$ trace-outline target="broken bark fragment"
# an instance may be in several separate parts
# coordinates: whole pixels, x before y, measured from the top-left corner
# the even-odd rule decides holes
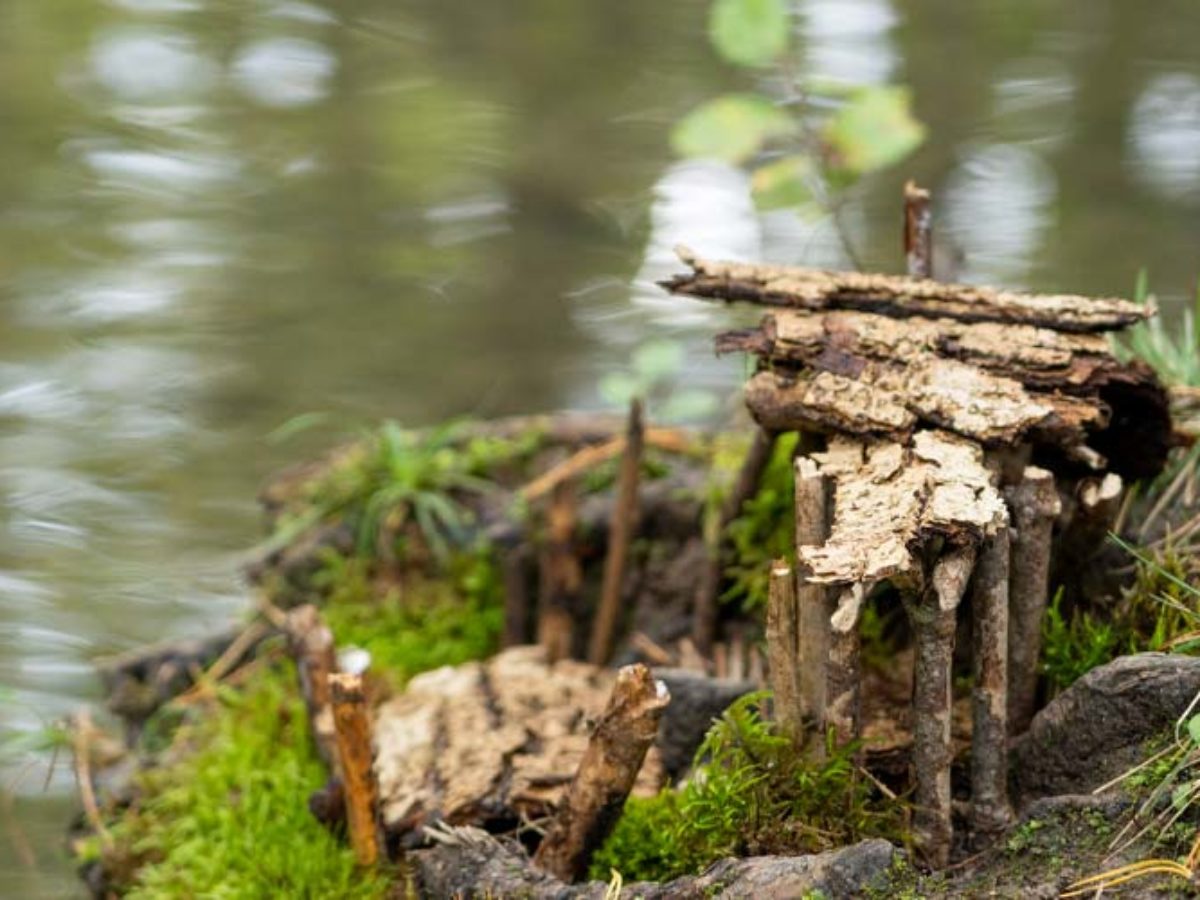
[[[1051,535],[1054,521],[1061,509],[1053,474],[1042,468],[1030,466],[1025,468],[1022,481],[1006,490],[1015,532],[1012,542],[1010,581],[1008,726],[1010,734],[1020,734],[1027,728],[1035,710],[1043,618],[1047,606],[1051,557]]]
[[[724,543],[723,536],[729,524],[738,517],[744,504],[756,494],[764,472],[770,460],[776,441],[776,435],[773,431],[757,430],[732,487],[722,507],[715,535],[710,536],[710,558],[706,575],[696,598],[694,613],[692,640],[702,655],[711,652],[716,633],[719,592],[724,570],[723,561]]]
[[[616,501],[610,523],[608,544],[603,573],[600,601],[593,624],[589,652],[589,661],[596,665],[604,665],[609,659],[621,609],[622,591],[629,545],[636,528],[638,519],[638,485],[642,461],[644,428],[641,401],[636,399],[631,403],[625,444],[616,486]]]
[[[799,691],[802,714],[822,729],[825,721],[826,697],[826,668],[830,650],[830,619],[834,611],[829,590],[825,585],[809,582],[807,569],[802,565],[797,574],[796,590],[800,668],[799,673]],[[829,525],[827,480],[814,459],[801,456],[794,460],[795,543],[799,560],[801,547],[823,545],[828,537]],[[816,740],[813,747],[824,747],[824,740]]]
[[[1097,332],[1116,330],[1147,319],[1153,313],[1144,306],[1121,299],[1058,295],[1025,294],[986,287],[952,284],[908,277],[705,260],[685,248],[677,249],[680,259],[694,271],[663,281],[662,286],[673,293],[699,297],[815,310],[847,309],[880,313],[897,317],[923,316],[1046,326],[1060,331]]]
[[[974,547],[949,549],[934,564],[929,586],[915,604],[908,604],[915,637],[913,764],[916,776],[915,805],[913,824],[916,843],[926,862],[934,868],[943,868],[948,862],[952,835],[950,778],[952,757],[951,720],[953,703],[951,669],[956,623],[956,611],[968,583],[975,557]]]
[[[573,648],[574,621],[572,612],[577,602],[582,585],[582,569],[574,548],[574,540],[578,511],[576,485],[571,481],[562,481],[554,487],[546,514],[546,534],[540,557],[540,581],[538,627],[538,643],[545,649],[550,662],[571,657]]]
[[[768,652],[769,682],[773,696],[774,715],[782,733],[788,736],[798,748],[803,741],[803,716],[799,694],[799,640],[795,585],[792,570],[785,560],[781,559],[774,562],[770,571],[766,631]]]
[[[930,206],[931,199],[929,191],[921,188],[910,179],[904,186],[905,215],[904,230],[904,244],[907,272],[910,277],[918,279],[931,279],[933,274],[932,233],[932,212]]]
[[[534,858],[534,865],[566,881],[578,880],[586,871],[591,856],[604,840],[619,817],[648,750],[655,738],[661,716],[670,699],[664,684],[653,678],[648,668],[638,664],[620,669],[606,709],[597,724],[575,776]]]
[[[385,858],[379,815],[379,796],[374,767],[374,755],[371,726],[362,675],[336,673],[328,676],[339,757],[345,795],[346,812],[351,843],[358,864],[371,867]]]
[[[854,584],[843,591],[830,622],[828,653],[824,676],[827,703],[821,723],[823,732],[832,731],[837,744],[842,747],[861,737],[861,638],[858,626],[861,610],[868,588],[862,584]],[[821,756],[824,752],[823,733],[819,746],[814,746],[814,755]]]
[[[973,643],[973,717],[971,763],[971,812],[972,828],[976,835],[989,836],[1003,830],[1010,820],[1007,792],[1007,753],[1008,641],[1010,546],[1009,529],[1001,526],[982,546],[972,583]]]
[[[307,713],[309,728],[319,755],[328,772],[335,777],[340,773],[328,677],[337,670],[336,652],[333,634],[323,620],[317,607],[311,604],[305,604],[288,612],[284,624],[290,654],[295,664]]]

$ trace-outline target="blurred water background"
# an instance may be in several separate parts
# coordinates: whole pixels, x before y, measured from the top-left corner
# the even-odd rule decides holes
[[[97,655],[221,625],[246,606],[238,563],[259,534],[254,490],[271,470],[319,449],[333,432],[273,444],[269,433],[297,415],[321,411],[342,427],[388,415],[415,425],[452,415],[484,416],[601,404],[596,384],[647,337],[670,337],[688,348],[687,381],[733,396],[741,366],[712,359],[709,337],[729,313],[661,296],[652,282],[676,269],[670,248],[682,240],[707,255],[844,265],[829,223],[784,212],[756,215],[743,173],[720,165],[673,160],[667,138],[671,124],[697,103],[750,77],[719,64],[706,42],[704,0],[344,0],[337,2],[161,0],[5,0],[0,12],[0,731],[11,739],[98,697],[89,662]],[[1127,295],[1143,265],[1167,310],[1191,298],[1200,266],[1200,5],[1182,0],[1012,0],[1006,4],[946,0],[798,0],[798,47],[806,72],[855,84],[908,83],[930,138],[914,158],[854,188],[845,219],[868,267],[899,271],[899,187],[911,175],[934,190],[944,265],[963,278],[1034,289]],[[0,809],[0,897],[78,896],[62,847],[62,830],[75,805],[71,775],[61,764],[45,786],[45,757],[7,757],[0,775],[11,793]]]

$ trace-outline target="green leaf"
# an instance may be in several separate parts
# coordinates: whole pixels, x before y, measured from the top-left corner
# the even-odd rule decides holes
[[[908,88],[890,86],[869,88],[857,92],[826,126],[825,138],[835,153],[837,167],[861,174],[884,168],[901,160],[915,150],[925,139],[925,127],[913,117],[911,110],[911,94]]]
[[[644,383],[650,383],[670,376],[678,372],[684,363],[684,349],[678,342],[667,340],[653,340],[639,346],[633,353],[632,360],[635,372]]]
[[[659,410],[659,414],[663,421],[676,422],[702,419],[712,414],[719,405],[717,398],[710,392],[696,389],[686,389],[672,393]]]
[[[788,42],[789,18],[785,0],[716,0],[710,10],[709,31],[711,42],[723,58],[732,63],[745,66],[762,66],[770,64],[786,50]]]
[[[636,377],[624,372],[612,372],[603,377],[599,386],[599,392],[605,401],[616,406],[626,406],[632,398],[640,393],[641,383]]]
[[[776,209],[800,206],[811,201],[813,197],[809,185],[813,172],[813,164],[810,158],[798,154],[779,159],[758,168],[753,172],[751,182],[754,199],[761,209]]]
[[[692,111],[677,124],[672,133],[672,146],[677,153],[686,157],[714,158],[733,163],[745,162],[759,152],[768,139],[789,133],[794,130],[795,124],[789,115],[766,98],[752,94],[727,94],[706,102]]]
[[[1187,727],[1188,733],[1194,745],[1200,746],[1200,715],[1197,715],[1188,720]]]

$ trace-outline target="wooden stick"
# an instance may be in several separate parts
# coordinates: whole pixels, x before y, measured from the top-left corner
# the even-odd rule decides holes
[[[565,881],[574,881],[585,874],[592,855],[603,842],[620,816],[626,799],[634,784],[648,750],[657,735],[659,720],[671,698],[664,684],[654,679],[646,666],[639,664],[620,668],[606,708],[589,740],[584,756],[568,790],[534,858],[534,865]]]
[[[904,245],[908,276],[919,279],[929,279],[933,277],[932,237],[932,216],[929,191],[918,187],[914,180],[909,180],[904,187],[905,215],[904,230]]]
[[[918,849],[927,864],[936,869],[948,864],[952,838],[950,777],[952,760],[951,723],[953,702],[951,668],[956,627],[956,611],[968,583],[975,557],[973,547],[945,552],[934,564],[930,582],[917,605],[909,607],[915,635],[913,758],[916,781],[913,831]]]
[[[971,773],[972,791],[971,808],[972,830],[977,835],[990,836],[1004,829],[1010,820],[1007,789],[1008,616],[1009,591],[1010,539],[1008,526],[1004,524],[984,543],[973,578],[972,606],[973,618],[973,662],[974,674]]]
[[[716,635],[718,600],[723,573],[724,535],[729,524],[738,517],[744,504],[756,494],[763,474],[770,460],[777,437],[775,433],[758,429],[733,486],[722,507],[716,535],[710,536],[708,568],[697,595],[693,623],[693,641],[700,652],[707,655],[711,652]]]
[[[566,459],[542,473],[519,490],[518,495],[528,501],[535,500],[551,492],[556,485],[565,480],[573,480],[598,465],[623,453],[627,445],[627,436],[620,435],[601,444],[584,447]],[[694,454],[697,446],[695,440],[685,433],[674,429],[658,428],[645,428],[643,435],[643,444],[669,453]]]
[[[374,768],[371,724],[361,675],[334,673],[327,678],[332,703],[338,753],[343,776],[347,820],[351,842],[357,862],[364,866],[373,866],[384,857],[384,846],[378,813],[379,807],[378,789]]]
[[[826,701],[826,669],[830,653],[830,620],[834,610],[831,600],[832,595],[828,587],[808,582],[806,570],[802,568],[797,574],[799,681],[798,687],[803,715],[821,727],[825,721]],[[828,483],[814,459],[802,455],[794,460],[795,543],[798,557],[801,546],[822,546],[828,537],[829,521]],[[824,749],[824,739],[814,742],[814,748]],[[849,648],[842,647],[838,655],[849,661],[844,655]]]
[[[626,443],[616,486],[616,501],[610,523],[608,545],[603,574],[600,600],[594,622],[589,649],[589,661],[595,665],[606,665],[611,654],[621,610],[622,590],[630,542],[636,529],[638,517],[638,489],[644,446],[644,426],[641,399],[634,399],[630,406]]]
[[[1047,604],[1051,555],[1051,536],[1054,520],[1062,508],[1051,472],[1037,467],[1025,467],[1021,482],[1005,491],[1015,531],[1011,552],[1009,629],[1008,634],[1009,678],[1008,726],[1010,735],[1020,734],[1028,728],[1035,709],[1043,620]]]
[[[573,612],[582,584],[582,569],[574,550],[574,537],[577,520],[577,496],[575,482],[564,481],[555,486],[546,514],[546,537],[540,556],[540,583],[538,625],[538,641],[546,651],[547,660],[550,664],[572,656],[574,625]]]
[[[91,742],[95,729],[89,711],[84,707],[73,717],[72,740],[74,760],[74,770],[80,797],[86,819],[105,849],[111,850],[115,844],[112,835],[105,824],[98,804],[92,779],[91,764]]]
[[[861,734],[861,639],[858,627],[859,617],[868,589],[866,585],[856,584],[846,589],[838,600],[836,610],[826,625],[828,645],[824,674],[826,703],[823,715],[821,740],[813,741],[812,754],[819,759],[825,752],[824,732],[832,731],[837,745],[843,746],[859,738]]]
[[[803,741],[803,715],[799,691],[799,642],[795,584],[791,568],[783,558],[773,562],[770,574],[766,629],[769,669],[769,681],[773,696],[774,715],[783,733],[789,736],[797,748]]]
[[[530,554],[526,544],[522,543],[501,553],[501,564],[504,593],[505,620],[504,625],[503,646],[508,647],[526,644],[529,639],[529,581],[528,574]]]
[[[317,607],[311,604],[306,604],[288,611],[282,626],[287,638],[289,652],[295,664],[306,709],[310,732],[319,755],[331,775],[339,778],[340,774],[328,677],[337,670],[336,652],[333,634],[323,620]]]

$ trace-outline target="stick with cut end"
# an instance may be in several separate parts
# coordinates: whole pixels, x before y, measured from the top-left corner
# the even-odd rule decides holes
[[[718,596],[723,575],[724,535],[729,524],[738,517],[744,504],[756,494],[764,472],[770,460],[777,437],[775,433],[760,429],[756,433],[732,488],[721,509],[715,535],[709,535],[709,556],[708,567],[696,597],[693,622],[693,641],[700,652],[707,655],[712,651],[716,633]]]
[[[948,863],[952,837],[950,776],[952,759],[951,722],[953,704],[951,670],[956,624],[956,611],[967,586],[975,560],[975,548],[968,547],[946,551],[934,564],[929,587],[924,591],[919,603],[909,608],[915,634],[913,761],[916,777],[913,829],[918,848],[925,861],[934,868],[942,868]]]
[[[357,862],[364,866],[373,866],[384,858],[384,847],[379,818],[379,795],[373,764],[373,743],[370,717],[361,674],[335,673],[328,676],[338,752],[344,783],[346,812],[351,842]]]
[[[1008,726],[1010,735],[1022,734],[1028,727],[1034,713],[1043,622],[1047,605],[1051,559],[1051,538],[1054,521],[1062,508],[1051,471],[1028,465],[1020,482],[1005,491],[1015,531],[1011,551],[1009,623],[1008,627],[1009,681]]]
[[[625,445],[616,488],[616,501],[610,522],[608,546],[603,575],[600,601],[593,627],[589,649],[589,661],[595,665],[605,665],[611,653],[621,608],[621,595],[630,541],[636,529],[638,514],[638,488],[644,445],[644,427],[641,401],[635,398],[631,404]]]
[[[989,836],[1003,830],[1010,820],[1007,790],[1008,621],[1010,552],[1010,537],[1007,525],[1003,524],[984,544],[974,573],[972,590],[974,687],[971,768],[971,810],[972,830],[978,836]]]
[[[562,481],[554,488],[546,514],[546,535],[539,562],[540,582],[537,634],[538,642],[546,651],[547,661],[551,664],[572,655],[574,627],[572,612],[582,586],[582,569],[574,550],[574,537],[576,528],[578,507],[576,484],[571,481]]]
[[[826,586],[809,582],[804,567],[797,574],[797,604],[799,655],[799,693],[803,715],[821,727],[825,721],[826,699],[826,669],[830,651],[830,619],[834,612],[830,591]],[[799,559],[801,546],[822,546],[828,537],[829,521],[828,485],[815,460],[805,455],[794,460],[795,542]],[[819,740],[814,743],[814,749],[821,753],[825,741]],[[851,649],[843,646],[841,654],[844,663],[850,662],[844,651]]]
[[[593,854],[603,842],[618,819],[647,753],[657,734],[660,719],[671,698],[664,684],[654,679],[647,667],[637,664],[620,669],[606,708],[590,738],[583,758],[568,790],[534,858],[535,866],[565,881],[573,881],[583,876]]]
[[[339,776],[339,769],[328,679],[337,669],[334,635],[323,620],[317,607],[310,603],[289,610],[282,625],[287,638],[289,652],[295,663],[308,718],[309,728],[319,755],[331,775]]]
[[[782,732],[790,738],[795,746],[799,747],[803,739],[803,717],[799,694],[799,648],[795,585],[792,570],[784,559],[774,561],[770,572],[766,632],[769,668],[769,682],[773,695],[774,714]]]
[[[932,212],[930,206],[930,194],[928,190],[920,188],[913,180],[909,180],[904,187],[905,215],[904,234],[904,245],[908,276],[918,279],[928,279],[933,277],[932,252]]]

